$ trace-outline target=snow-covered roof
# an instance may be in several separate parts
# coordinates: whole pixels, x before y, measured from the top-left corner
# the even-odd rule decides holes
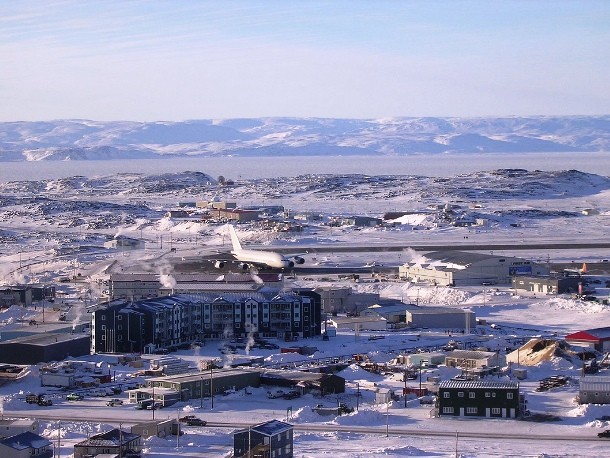
[[[1,440],[0,439],[0,444],[16,450],[24,450],[29,448],[34,449],[38,449],[50,446],[51,442],[44,438],[40,436],[29,431],[27,431]]]
[[[232,283],[249,283],[256,282],[255,276],[249,273],[230,273],[220,274],[198,273],[196,274],[171,274],[172,278],[178,283],[213,283],[217,282]],[[110,277],[110,281],[119,281],[123,282],[134,281],[142,281],[151,282],[160,281],[161,274],[151,273],[113,273]],[[256,276],[259,277],[264,281],[269,282],[278,282],[282,280],[283,275],[279,273],[260,273]]]
[[[256,431],[268,436],[276,435],[293,428],[293,425],[277,420],[272,420],[252,427],[252,430]]]
[[[447,263],[464,266],[468,266],[478,262],[494,259],[506,259],[506,256],[500,256],[489,254],[471,252],[461,251],[436,251],[425,254],[427,255],[424,256],[430,260],[441,261]]]
[[[119,430],[116,428],[107,432],[91,436],[90,438],[77,444],[79,447],[117,447],[122,444],[127,444],[139,438],[139,435]]]
[[[446,354],[447,357],[452,358],[477,359],[485,359],[496,355],[496,353],[492,352],[473,350],[454,350]]]
[[[519,389],[519,383],[512,381],[499,381],[477,380],[445,380],[447,381],[440,381],[439,388],[451,388],[474,389]]]

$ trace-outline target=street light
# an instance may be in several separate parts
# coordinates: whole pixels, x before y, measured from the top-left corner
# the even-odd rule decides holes
[[[200,407],[202,410],[203,406],[203,375],[201,375],[200,390]]]
[[[359,405],[359,399],[360,395],[359,382],[356,382],[357,386],[357,392],[356,407],[356,411],[358,411]]]

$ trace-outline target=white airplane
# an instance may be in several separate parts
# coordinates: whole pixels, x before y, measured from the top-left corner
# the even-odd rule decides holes
[[[233,249],[231,253],[240,264],[241,268],[245,270],[252,266],[266,268],[292,269],[297,264],[302,264],[306,261],[299,255],[292,255],[287,257],[277,252],[248,249],[242,248],[241,243],[232,225],[228,225],[229,230],[232,242]],[[222,268],[225,264],[221,261],[215,261],[216,268]]]

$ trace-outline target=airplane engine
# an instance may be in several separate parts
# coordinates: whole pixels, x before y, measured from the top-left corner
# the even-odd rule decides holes
[[[287,264],[287,268],[290,269],[294,268],[295,263],[293,261],[289,261]]]
[[[294,259],[295,263],[300,265],[303,264],[304,264],[305,260],[304,258],[296,256]]]
[[[239,266],[242,270],[248,270],[250,268],[249,264],[245,263],[240,263]]]
[[[225,262],[223,261],[215,261],[214,263],[214,267],[218,269],[220,269],[224,267],[225,266]]]

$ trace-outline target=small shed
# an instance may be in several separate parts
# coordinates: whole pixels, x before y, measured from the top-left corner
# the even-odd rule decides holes
[[[588,376],[584,377],[580,377],[579,386],[578,403],[585,404],[591,403],[596,404],[610,404],[610,376]]]
[[[131,427],[131,433],[139,435],[144,438],[155,436],[163,438],[169,435],[175,435],[178,433],[179,423],[174,419],[169,419],[165,420],[153,421],[138,423]]]
[[[453,350],[446,355],[445,360],[445,365],[449,367],[456,367],[464,369],[483,368],[497,366],[502,367],[505,363],[505,358],[497,352],[493,352],[474,350]]]
[[[4,438],[14,436],[26,432],[30,432],[38,435],[39,429],[39,424],[38,420],[34,419],[0,419],[0,437]]]
[[[407,364],[409,365],[418,367],[419,366],[444,364],[445,360],[445,354],[441,352],[426,352],[422,353],[417,353],[411,354],[407,356]]]

